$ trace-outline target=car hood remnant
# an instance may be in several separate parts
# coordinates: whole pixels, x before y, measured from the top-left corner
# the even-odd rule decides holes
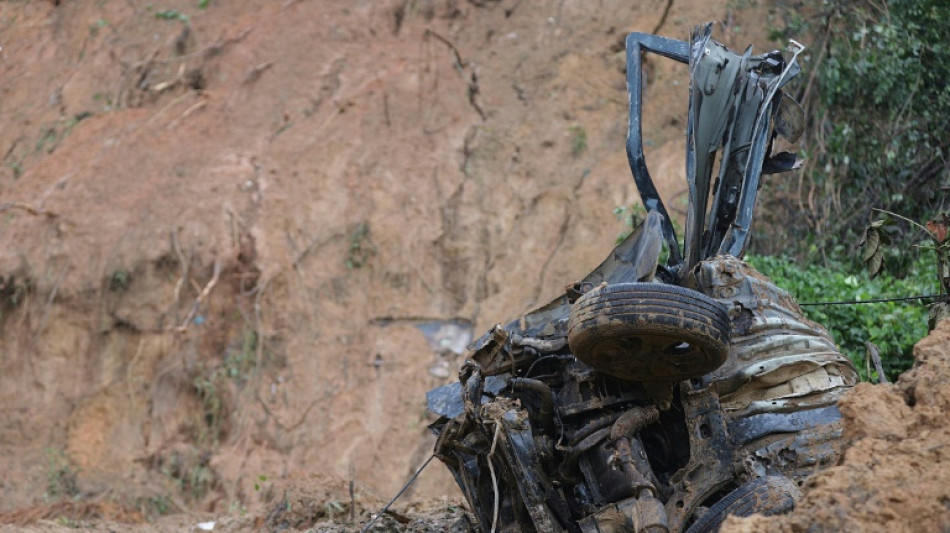
[[[696,29],[690,43],[635,32],[626,38],[630,116],[627,154],[648,215],[641,227],[618,245],[596,269],[552,302],[505,325],[497,325],[470,345],[457,382],[428,392],[428,407],[438,418],[430,427],[438,435],[434,453],[447,465],[465,495],[480,531],[529,531],[590,533],[716,531],[727,515],[787,513],[799,498],[802,479],[835,461],[842,429],[836,399],[858,381],[857,372],[821,326],[806,319],[792,297],[741,260],[761,174],[791,169],[798,163],[791,153],[771,154],[772,139],[780,134],[794,141],[801,129],[801,108],[779,89],[800,71],[794,59],[803,48],[796,43],[789,61],[779,51],[753,57],[750,49],[739,56],[710,38],[710,24]],[[689,64],[690,82],[687,169],[691,199],[682,250],[646,167],[641,144],[640,55],[645,50]],[[720,151],[719,174],[711,185],[712,167]],[[664,245],[668,251],[666,264],[659,264]]]

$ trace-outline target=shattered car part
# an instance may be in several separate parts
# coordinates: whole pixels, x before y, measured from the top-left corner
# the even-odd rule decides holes
[[[806,319],[792,297],[741,260],[761,174],[792,168],[796,162],[791,154],[771,154],[771,140],[778,134],[794,139],[801,131],[800,108],[779,89],[798,72],[794,53],[788,63],[778,51],[759,56],[735,54],[709,38],[710,26],[695,29],[690,43],[635,33],[627,37],[630,118],[627,148],[630,164],[648,214],[643,224],[619,245],[593,272],[546,306],[491,330],[471,344],[457,382],[429,391],[428,409],[439,417],[430,427],[438,436],[435,453],[451,471],[467,499],[480,531],[609,532],[712,532],[731,514],[788,512],[799,496],[798,482],[835,461],[842,427],[835,401],[858,380],[856,371],[822,327]],[[645,50],[690,64],[690,116],[687,128],[687,172],[691,194],[684,250],[680,250],[668,216],[647,171],[640,137],[640,54]],[[711,183],[713,161],[721,149],[719,176]],[[664,245],[669,253],[665,265],[658,264]]]
[[[793,41],[793,55],[787,63],[778,50],[759,56],[751,56],[751,46],[740,56],[710,38],[712,24],[694,29],[690,43],[652,35],[632,33],[626,38],[629,111],[627,147],[628,160],[646,209],[663,215],[663,234],[670,251],[668,264],[687,273],[702,258],[725,254],[740,257],[746,244],[761,174],[790,170],[799,164],[795,156],[786,152],[771,154],[772,139],[778,133],[792,140],[800,135],[803,110],[781,88],[801,71],[795,59],[805,48]],[[642,104],[641,51],[649,51],[690,65],[690,100],[687,134],[686,176],[690,188],[684,251],[681,255],[670,218],[650,176],[643,153],[641,124]],[[721,148],[720,171],[713,189],[712,209],[706,209],[714,158]]]

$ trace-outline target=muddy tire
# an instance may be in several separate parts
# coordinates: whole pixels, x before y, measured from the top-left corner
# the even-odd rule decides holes
[[[773,515],[786,513],[794,509],[795,504],[801,493],[797,485],[791,479],[781,476],[766,476],[751,481],[735,489],[710,508],[704,515],[687,529],[687,533],[713,533],[718,531],[723,521],[730,515],[743,517],[758,513],[766,515]]]
[[[619,378],[635,381],[675,381],[702,376],[720,367],[728,355],[731,327],[727,311],[723,305],[699,292],[677,286],[652,283],[620,283],[597,288],[581,296],[573,306],[568,324],[568,343],[574,355],[589,366]]]

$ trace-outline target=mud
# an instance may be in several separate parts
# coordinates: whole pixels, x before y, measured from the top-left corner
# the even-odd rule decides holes
[[[13,0],[0,3],[0,394],[0,531],[59,531],[78,525],[94,531],[184,531],[213,520],[217,531],[259,530],[282,516],[289,528],[312,528],[352,509],[357,521],[379,507],[431,453],[423,393],[452,379],[458,353],[431,344],[422,325],[459,323],[483,332],[497,320],[540,305],[597,265],[622,229],[611,210],[638,201],[623,150],[626,110],[621,42],[629,30],[683,37],[695,22],[721,20],[719,38],[733,47],[773,48],[765,39],[766,6],[685,0],[624,2],[498,0],[272,1],[231,0],[142,2]],[[645,123],[647,159],[663,196],[682,199],[686,87],[676,66],[660,60],[648,68]],[[434,463],[405,496],[405,501],[458,513],[458,492],[446,471]]]

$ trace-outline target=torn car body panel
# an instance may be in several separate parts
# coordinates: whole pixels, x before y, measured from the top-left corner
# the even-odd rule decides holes
[[[798,496],[796,482],[835,460],[841,431],[836,399],[857,382],[857,372],[822,327],[806,319],[791,296],[736,257],[742,253],[761,174],[790,166],[796,158],[770,154],[773,136],[797,134],[796,109],[779,90],[798,71],[794,54],[788,63],[778,51],[759,56],[735,54],[709,38],[709,25],[695,30],[690,43],[635,33],[627,38],[630,119],[627,154],[648,214],[639,229],[620,243],[596,269],[549,304],[487,332],[471,344],[457,382],[428,393],[429,410],[439,417],[430,427],[438,436],[435,453],[449,468],[467,498],[480,531],[655,532],[714,532],[727,514],[786,512]],[[691,106],[688,128],[687,173],[692,193],[684,249],[680,250],[667,213],[648,174],[641,144],[640,55],[644,50],[690,64]],[[710,183],[716,155],[721,152],[717,182]],[[665,265],[658,264],[664,245],[669,255]]]
[[[733,325],[731,349],[726,363],[701,379],[715,388],[729,416],[742,416],[771,411],[825,406],[833,404],[842,393],[857,383],[858,377],[850,360],[839,352],[830,336],[822,326],[804,317],[801,309],[791,296],[745,263],[727,254],[702,262],[688,281],[701,291],[729,307]]]

